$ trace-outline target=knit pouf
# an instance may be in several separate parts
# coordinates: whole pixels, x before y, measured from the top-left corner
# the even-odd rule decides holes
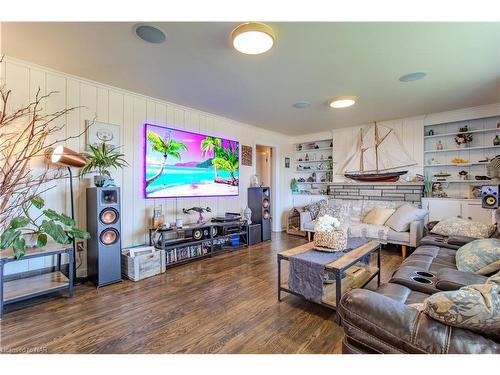
[[[333,231],[329,232],[315,232],[314,237],[314,243],[315,249],[323,251],[332,252],[344,250],[346,248],[348,235],[347,234],[347,230],[343,229]]]

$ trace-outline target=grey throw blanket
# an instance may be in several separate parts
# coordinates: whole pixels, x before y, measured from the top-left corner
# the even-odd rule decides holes
[[[321,303],[323,292],[323,282],[329,279],[328,273],[323,266],[332,262],[341,257],[346,253],[370,241],[370,239],[358,238],[352,238],[348,240],[346,249],[342,251],[332,252],[328,252],[312,250],[290,257],[290,266],[289,287],[292,291],[301,295],[308,300],[318,303]],[[364,261],[369,261],[369,255]]]

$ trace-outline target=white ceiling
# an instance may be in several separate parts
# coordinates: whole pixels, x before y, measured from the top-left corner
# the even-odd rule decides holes
[[[303,134],[346,126],[436,112],[496,102],[500,102],[500,23],[267,23],[275,29],[278,38],[275,47],[267,53],[255,56],[244,55],[235,51],[230,44],[230,32],[238,23],[157,23],[167,34],[167,42],[159,45],[147,44],[133,34],[133,23],[2,23],[2,46],[5,54],[86,78],[202,110],[291,135]],[[327,98],[337,95],[356,95],[361,98],[353,108],[330,110],[326,104]],[[425,80],[403,84],[397,80],[402,74],[424,70],[428,75]],[[291,104],[301,100],[311,101],[312,105],[306,109],[294,109]]]

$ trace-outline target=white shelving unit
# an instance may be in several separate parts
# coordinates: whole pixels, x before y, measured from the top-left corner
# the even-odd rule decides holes
[[[487,167],[489,163],[485,160],[493,158],[500,153],[500,145],[494,145],[495,136],[500,136],[500,116],[440,124],[428,125],[424,127],[424,175],[430,180],[443,184],[444,190],[449,198],[460,199],[473,199],[472,187],[495,183],[489,180],[476,180],[475,176],[487,176]],[[473,139],[470,143],[459,147],[454,140],[457,134],[470,134]],[[434,174],[444,173],[451,174],[445,180],[434,178]],[[468,179],[462,179],[459,174],[462,170],[468,172]],[[463,159],[465,163],[454,163],[453,159]],[[442,150],[437,150],[438,142],[442,143]],[[459,131],[466,126],[468,131]],[[433,134],[428,134],[432,130]]]
[[[333,173],[333,140],[332,138],[294,144],[295,152],[293,164],[295,178],[299,187],[299,191],[293,194],[326,195],[327,191],[327,185],[332,181]]]

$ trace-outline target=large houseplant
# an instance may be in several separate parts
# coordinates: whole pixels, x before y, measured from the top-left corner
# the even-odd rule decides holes
[[[80,177],[93,172],[98,173],[94,177],[94,183],[96,187],[102,187],[107,179],[111,179],[110,169],[113,168],[115,169],[122,168],[128,165],[128,164],[124,158],[124,154],[120,153],[117,149],[110,146],[103,142],[101,145],[95,146],[89,145],[90,152],[84,155],[87,163],[80,171]]]
[[[37,196],[33,196],[23,201],[22,207],[22,214],[12,218],[8,226],[0,236],[0,251],[10,246],[13,248],[16,258],[21,258],[25,253],[26,247],[41,246],[45,246],[49,236],[58,243],[63,244],[70,244],[75,239],[89,239],[91,235],[87,232],[77,228],[75,221],[66,215],[55,211],[51,209],[44,209],[45,203],[41,197]],[[32,207],[43,211],[34,219],[32,215],[34,210]]]

